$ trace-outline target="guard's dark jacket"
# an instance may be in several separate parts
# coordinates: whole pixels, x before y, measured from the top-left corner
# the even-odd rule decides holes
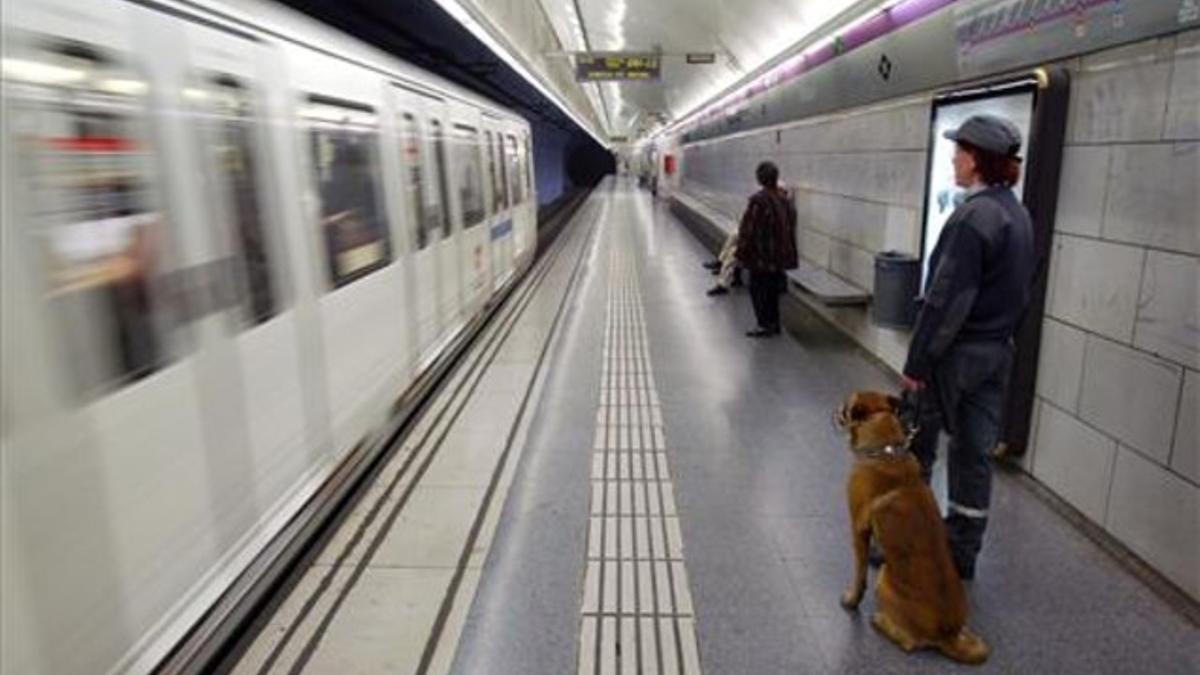
[[[780,188],[764,188],[751,196],[738,228],[737,260],[747,269],[753,272],[779,272],[796,268],[798,264],[798,253],[795,237],[795,230],[797,218],[795,207],[786,191]]]
[[[917,380],[928,381],[934,367],[954,343],[1008,343],[1030,299],[1030,289],[1035,262],[1032,224],[1026,211],[1009,187],[993,186],[972,194],[950,216],[931,257],[931,279],[910,347],[904,373]]]

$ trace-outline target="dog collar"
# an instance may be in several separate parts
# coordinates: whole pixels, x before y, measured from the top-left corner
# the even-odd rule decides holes
[[[868,458],[891,457],[899,457],[908,453],[907,446],[889,445],[880,448],[876,448],[858,451],[858,453]]]

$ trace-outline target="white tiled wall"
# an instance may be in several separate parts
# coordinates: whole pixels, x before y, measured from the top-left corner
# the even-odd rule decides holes
[[[1042,450],[1033,457],[1034,472],[1040,480],[1090,518],[1098,522],[1103,522],[1118,444],[1099,431],[1051,404],[1041,405],[1035,441]]]
[[[1200,358],[1200,30],[1083,56],[1065,64],[1074,72],[1071,105],[1057,211],[1030,451],[1021,465],[1128,546],[1191,595],[1200,599]],[[917,253],[930,95],[800,121],[788,128],[709,142],[700,154],[693,145],[684,155],[684,190],[736,220],[754,187],[753,168],[763,158],[777,161],[785,181],[798,189],[802,257],[855,284],[870,288],[874,253],[887,249]],[[903,364],[908,334],[876,327],[862,309],[813,307],[894,368]],[[700,157],[702,170],[694,173],[687,166]]]
[[[1188,482],[1138,453],[1121,446],[1118,453],[1105,524],[1109,531],[1194,597],[1200,597],[1200,566],[1196,563],[1200,552],[1200,492],[1193,483]]]
[[[1071,106],[1069,146],[1065,149],[1038,387],[1040,417],[1032,448],[1032,472],[1191,595],[1200,599],[1200,453],[1197,428],[1200,357],[1200,187],[1200,31],[1191,32],[1086,57],[1077,62]],[[1115,461],[1100,461],[1111,453]]]
[[[1153,458],[1161,464],[1166,464],[1169,458],[1182,382],[1182,368],[1141,351],[1095,336],[1089,336],[1084,360],[1085,366],[1079,413],[1084,421]]]
[[[768,158],[780,166],[782,182],[796,190],[799,227],[797,239],[802,257],[854,285],[870,290],[874,282],[874,254],[889,249],[916,254],[921,243],[919,226],[931,94],[867,109],[803,120],[785,129],[772,129],[690,147],[684,155],[683,190],[734,222],[745,206],[747,196],[755,190],[754,169],[758,162]],[[838,324],[866,348],[897,369],[903,362],[907,339],[904,333],[875,326],[862,310],[814,308]]]

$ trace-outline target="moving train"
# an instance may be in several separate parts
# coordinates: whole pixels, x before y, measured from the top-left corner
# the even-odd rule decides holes
[[[3,8],[2,441],[2,560],[0,670],[6,673],[142,672],[153,668],[357,446],[379,436],[393,404],[532,261],[537,233],[530,126],[510,111],[287,9],[254,0],[7,0]]]

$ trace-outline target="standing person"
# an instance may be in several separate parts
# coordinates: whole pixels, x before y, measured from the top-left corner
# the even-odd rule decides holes
[[[764,161],[756,169],[756,177],[761,189],[751,197],[738,229],[737,260],[750,274],[750,292],[758,327],[745,333],[751,337],[766,337],[780,334],[779,296],[786,288],[785,270],[797,268],[798,256],[795,238],[796,212],[788,193],[778,186],[778,169],[772,162]]]
[[[966,198],[950,215],[931,257],[931,276],[903,371],[906,389],[919,391],[928,415],[914,449],[927,476],[936,457],[937,431],[943,426],[951,438],[948,454],[949,497],[946,524],[956,568],[963,579],[972,579],[988,516],[991,487],[991,468],[987,454],[997,444],[1013,354],[1012,337],[1030,299],[1034,264],[1033,230],[1029,215],[1012,190],[1020,175],[1021,132],[1008,120],[989,115],[977,115],[943,135],[956,143],[953,161],[956,185],[966,189]]]

